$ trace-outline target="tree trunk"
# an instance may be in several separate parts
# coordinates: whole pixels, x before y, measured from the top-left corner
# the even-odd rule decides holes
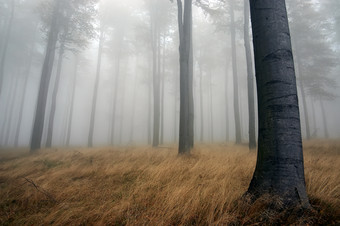
[[[211,135],[210,133],[211,137],[211,141],[213,144],[214,140],[214,128],[213,111],[213,102],[212,85],[213,85],[212,82],[212,74],[210,71],[209,76],[209,89],[210,105],[210,124],[211,122],[210,126],[211,130],[210,129]]]
[[[37,103],[33,129],[30,146],[31,152],[34,152],[40,148],[41,146],[42,135],[43,131],[46,106],[48,90],[54,61],[56,44],[57,42],[59,30],[58,21],[58,15],[59,11],[60,1],[56,1],[55,4],[49,33],[46,54],[43,66],[42,71],[39,90]]]
[[[304,116],[306,129],[306,139],[309,140],[310,140],[310,130],[309,117],[307,108],[306,95],[303,81],[302,76],[303,78],[302,68],[302,64],[299,56],[297,53],[296,58],[297,60],[298,76],[299,74],[298,79],[300,87],[301,95],[302,99]]]
[[[3,83],[4,77],[4,70],[7,53],[9,41],[10,36],[12,28],[14,15],[15,9],[15,0],[12,0],[11,3],[11,12],[10,17],[6,30],[5,35],[3,48],[1,56],[0,67],[0,95],[1,95]]]
[[[130,135],[130,144],[133,144],[134,140],[134,130],[135,112],[136,103],[137,87],[137,81],[138,73],[139,72],[135,71],[135,75],[133,80],[134,82],[133,87],[133,94],[132,107],[131,118]],[[136,55],[136,66],[135,66],[138,70],[138,58]]]
[[[114,82],[114,93],[112,107],[112,117],[111,134],[111,145],[114,145],[114,141],[116,121],[116,115],[118,92],[119,85],[120,67],[120,51],[118,51],[116,56],[115,63],[115,70],[114,77],[115,75]],[[119,46],[118,48],[120,48]]]
[[[255,172],[249,187],[248,192],[256,198],[266,193],[280,197],[285,207],[299,205],[308,208],[310,207],[305,186],[301,131],[300,123],[297,91],[291,43],[285,1],[281,0],[274,1],[270,0],[250,1],[254,50],[258,98],[259,122],[258,154]]]
[[[8,109],[9,107],[9,111],[6,118],[7,125],[6,130],[4,143],[5,145],[5,147],[9,147],[10,132],[11,132],[12,127],[12,123],[14,115],[14,111],[16,99],[17,94],[18,82],[19,78],[15,77],[14,80],[15,80],[13,93],[12,93],[9,104]]]
[[[154,104],[153,106],[154,110],[153,129],[153,137],[152,146],[156,148],[159,144],[160,121],[160,89],[159,58],[159,50],[160,46],[159,39],[159,26],[157,21],[154,21],[158,18],[154,18],[154,14],[153,16],[152,21],[152,36],[153,36],[152,40],[153,66],[153,100]]]
[[[235,0],[231,0],[230,3],[230,7],[231,27],[231,32],[230,30],[231,36],[232,57],[233,82],[234,90],[234,108],[235,126],[236,144],[241,144],[242,140],[241,135],[240,114],[239,107],[238,84],[238,74],[237,65],[236,44],[236,31],[234,15],[234,8],[233,1]]]
[[[225,85],[225,112],[226,128],[226,142],[229,142],[230,140],[230,134],[229,129],[230,125],[229,120],[229,109],[228,92],[228,70],[227,65],[228,65],[226,62],[226,68]]]
[[[200,140],[203,144],[204,140],[204,118],[203,101],[203,76],[202,67],[200,64],[199,68],[200,76],[200,111],[201,127],[200,136]]]
[[[93,93],[92,106],[91,114],[89,131],[88,140],[88,147],[93,147],[93,138],[94,130],[95,116],[97,104],[98,88],[99,87],[100,75],[101,65],[103,48],[104,40],[104,31],[101,29],[100,33],[99,46],[98,52],[97,63],[96,77],[94,89]]]
[[[192,93],[192,65],[189,65],[192,63],[192,59],[190,55],[192,54],[192,22],[191,14],[192,8],[192,0],[188,0],[184,1],[184,15],[182,12],[182,0],[177,0],[178,8],[178,19],[180,42],[179,52],[180,54],[180,111],[179,146],[179,154],[189,154],[192,147],[193,137],[193,124],[191,119],[193,112],[193,103],[191,103],[193,94]]]
[[[249,4],[249,0],[244,0],[244,40],[246,56],[247,66],[247,76],[248,96],[248,100],[249,122],[249,149],[253,151],[256,147],[255,125],[255,108],[254,87],[254,80],[253,65],[251,51],[250,42],[249,25],[250,17],[249,19],[250,13]]]
[[[149,63],[149,69],[148,78],[149,76],[148,83],[148,111],[147,122],[147,126],[148,132],[147,130],[148,138],[147,136],[148,142],[147,140],[148,145],[151,145],[152,130],[151,130],[152,112],[152,85],[151,80],[152,82],[151,65],[151,56],[148,61]]]
[[[56,109],[57,100],[57,96],[59,88],[61,73],[62,66],[63,64],[64,51],[65,45],[64,47],[64,42],[62,42],[59,49],[59,55],[58,59],[56,77],[55,82],[53,86],[50,114],[48,124],[47,138],[46,143],[46,147],[49,148],[52,146],[52,142],[54,125],[54,121]]]
[[[38,27],[37,26],[34,32],[34,40],[30,48],[29,53],[28,59],[27,68],[24,75],[23,90],[20,98],[19,113],[19,119],[17,125],[14,143],[15,147],[18,147],[19,143],[19,138],[21,130],[23,115],[24,117],[23,113],[25,101],[26,94],[28,83],[28,79],[31,72],[32,62],[33,64],[33,57],[34,53],[35,45],[36,40],[35,40],[37,32]]]
[[[322,115],[323,122],[324,128],[325,138],[327,139],[329,138],[329,134],[328,129],[326,116],[325,111],[324,105],[322,100],[320,98],[320,103]]]
[[[74,104],[76,85],[77,78],[78,72],[78,70],[79,58],[77,54],[75,57],[75,65],[74,72],[72,80],[72,85],[71,96],[70,110],[69,117],[67,125],[66,145],[68,147],[70,144],[71,134],[73,118],[74,108]]]
[[[163,46],[162,63],[161,84],[162,87],[161,88],[162,91],[161,96],[161,128],[160,133],[161,131],[160,138],[160,144],[163,144],[164,142],[164,113],[164,103],[165,85],[165,50],[166,52],[165,43],[165,35],[164,33]]]
[[[124,127],[123,128],[124,123],[125,113],[124,114],[125,106],[125,98],[126,80],[124,75],[123,78],[121,86],[122,90],[121,91],[122,96],[121,99],[120,118],[121,117],[120,121],[119,136],[119,143],[121,146],[123,142],[122,142]]]

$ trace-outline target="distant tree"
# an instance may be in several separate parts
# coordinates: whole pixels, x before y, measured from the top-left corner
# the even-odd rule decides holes
[[[330,78],[336,65],[336,57],[333,49],[334,46],[329,37],[329,30],[331,27],[331,23],[324,15],[317,11],[313,2],[311,1],[288,1],[291,7],[289,11],[291,23],[292,41],[296,65],[297,65],[297,80],[300,91],[302,102],[306,131],[306,139],[311,139],[311,132],[309,116],[308,103],[307,99],[309,95],[314,99],[320,99],[319,94],[323,95],[324,92],[317,91],[317,98],[312,90],[322,89],[331,94],[332,88],[337,82]],[[314,17],[314,20],[309,19]],[[319,54],[315,54],[316,51]]]
[[[249,0],[244,0],[244,41],[246,54],[247,68],[247,76],[248,96],[248,100],[249,122],[249,149],[252,150],[256,148],[255,123],[255,108],[254,87],[254,79],[253,66],[251,50],[250,45],[250,40],[249,27],[250,15]]]
[[[2,50],[1,54],[0,65],[0,95],[1,95],[3,83],[4,71],[5,64],[7,53],[10,36],[13,24],[13,21],[16,4],[15,5],[15,0],[11,0],[10,4],[8,3],[7,7],[10,7],[10,12],[9,21],[4,25],[5,29],[4,34],[4,41]]]
[[[58,38],[59,44],[59,52],[56,75],[55,81],[53,85],[49,90],[52,90],[52,98],[50,114],[48,124],[46,147],[51,147],[52,143],[54,124],[55,114],[57,106],[57,96],[59,88],[61,73],[65,51],[69,50],[75,52],[85,48],[87,44],[88,40],[92,39],[95,35],[94,22],[96,14],[95,6],[98,0],[84,0],[80,1],[74,0],[70,1],[64,2],[61,13],[62,16],[59,16],[59,24],[61,31]]]
[[[258,99],[259,121],[258,155],[255,172],[247,192],[256,198],[266,193],[280,197],[285,207],[300,205],[307,208],[310,206],[306,191],[304,175],[304,170],[301,133],[298,100],[293,58],[291,44],[285,0],[278,0],[276,1],[252,1],[250,2],[254,49]]]
[[[71,46],[77,42],[80,46],[84,46],[84,37],[88,37],[90,33],[86,32],[92,29],[93,24],[91,24],[95,7],[96,0],[80,0],[82,1],[74,0],[70,1],[62,0],[49,1],[43,2],[41,6],[42,18],[46,23],[45,27],[48,29],[48,35],[47,48],[41,78],[35,117],[31,141],[31,151],[35,151],[41,147],[41,142],[44,124],[44,120],[46,112],[46,106],[47,96],[49,89],[50,80],[54,62],[56,48],[58,40],[60,41],[60,45],[62,48],[60,52],[60,59],[62,59],[66,45],[72,43]],[[58,79],[53,93],[54,99],[56,98],[58,87]],[[50,143],[52,135],[51,131],[48,136],[48,144]],[[50,128],[53,129],[53,114],[52,116],[52,123],[50,123]],[[60,60],[59,66],[59,75],[60,77],[61,62]]]
[[[191,149],[193,146],[194,117],[193,112],[193,76],[192,35],[192,0],[184,0],[184,10],[183,7],[183,3],[181,0],[177,0],[178,14],[178,24],[180,45],[179,49],[180,61],[180,115],[179,138],[179,154],[189,154]]]
[[[48,38],[45,57],[41,75],[38,97],[35,116],[32,134],[30,145],[31,152],[35,152],[37,150],[41,147],[41,143],[43,131],[45,114],[47,98],[48,90],[55,56],[55,51],[59,33],[60,29],[58,22],[59,12],[60,14],[61,1],[53,1],[51,4],[52,9],[51,18],[49,22],[48,30]]]

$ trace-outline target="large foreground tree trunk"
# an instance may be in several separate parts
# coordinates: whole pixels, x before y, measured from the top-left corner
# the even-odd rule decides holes
[[[48,37],[47,48],[41,75],[39,91],[34,122],[31,140],[30,149],[32,153],[37,150],[41,147],[41,143],[43,131],[46,106],[48,90],[49,85],[53,66],[55,55],[56,44],[57,42],[59,30],[58,21],[58,15],[59,11],[60,1],[56,1],[54,7],[50,29]]]
[[[256,147],[255,125],[255,108],[254,87],[254,80],[253,65],[251,53],[249,27],[249,16],[250,12],[249,5],[249,0],[244,0],[244,34],[244,40],[246,56],[247,66],[247,77],[248,95],[248,99],[249,121],[249,149],[253,151]]]
[[[250,2],[252,23],[258,98],[259,122],[258,154],[256,168],[248,190],[255,198],[267,193],[280,197],[286,207],[300,204],[304,207],[309,207],[309,201],[306,192],[304,173],[304,168],[299,110],[296,82],[288,21],[286,9],[285,0],[253,0]]]

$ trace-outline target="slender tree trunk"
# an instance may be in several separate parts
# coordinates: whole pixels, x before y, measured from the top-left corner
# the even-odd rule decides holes
[[[229,120],[229,105],[228,94],[229,96],[228,91],[228,69],[227,67],[229,66],[226,66],[226,70],[225,83],[225,112],[226,128],[226,142],[229,142],[230,138],[230,134],[229,129],[230,125]],[[227,63],[226,65],[228,65]]]
[[[111,135],[111,145],[114,145],[115,130],[116,124],[116,114],[117,108],[118,90],[119,86],[120,68],[120,60],[121,62],[120,55],[120,51],[118,51],[116,56],[115,63],[115,70],[114,77],[115,75],[114,82],[114,93],[112,107],[112,116]]]
[[[130,134],[130,144],[133,144],[134,140],[134,130],[135,112],[136,103],[137,85],[137,74],[138,72],[136,70],[135,75],[135,76],[133,80],[134,81],[133,90],[133,96],[132,105],[131,119]],[[138,68],[138,59],[136,56],[136,68]]]
[[[28,83],[29,76],[31,72],[31,69],[33,61],[33,55],[35,47],[36,43],[35,45],[36,40],[35,39],[38,27],[37,26],[34,32],[34,40],[31,46],[29,51],[29,55],[28,59],[27,68],[24,75],[23,90],[20,98],[19,113],[19,119],[17,125],[14,143],[15,147],[18,147],[19,142],[19,138],[21,130],[22,125],[23,113],[25,101],[26,94]]]
[[[40,148],[41,146],[42,135],[43,131],[46,106],[48,90],[49,85],[53,66],[55,54],[55,50],[59,32],[58,19],[58,15],[59,11],[60,1],[56,1],[55,4],[48,39],[46,54],[43,66],[42,71],[39,90],[37,103],[33,129],[30,146],[31,152],[34,152]]]
[[[256,147],[255,125],[255,108],[254,87],[254,80],[253,65],[251,51],[250,43],[249,24],[250,19],[249,17],[250,15],[249,0],[244,0],[244,40],[246,56],[247,66],[247,75],[248,97],[248,101],[249,123],[249,149],[253,151]]]
[[[154,104],[153,106],[154,110],[153,129],[153,139],[152,146],[156,148],[159,144],[160,120],[160,76],[158,68],[159,64],[159,57],[158,59],[159,53],[160,44],[159,41],[159,26],[157,21],[156,20],[155,22],[156,18],[152,18],[153,33],[153,37],[152,41],[153,45],[152,47],[153,57],[153,100]]]
[[[314,130],[312,136],[312,138],[316,138],[317,136],[317,126],[315,112],[314,100],[311,100],[312,111],[312,115]]]
[[[184,1],[184,14],[182,9],[183,5],[181,0],[177,0],[178,10],[178,19],[180,42],[180,97],[180,111],[179,146],[179,154],[189,154],[193,144],[193,122],[191,118],[193,111],[193,103],[191,103],[193,94],[192,93],[192,65],[189,65],[192,63],[192,59],[190,56],[192,53],[192,22],[191,14],[192,8],[192,0],[188,0]]]
[[[209,88],[210,104],[210,119],[211,127],[210,125],[211,131],[211,141],[213,144],[214,140],[214,128],[213,111],[213,102],[212,85],[213,85],[212,82],[212,74],[210,71],[209,76]]]
[[[325,111],[325,109],[323,101],[320,98],[320,103],[322,115],[323,122],[324,128],[325,138],[328,139],[329,137],[328,127],[327,122]]]
[[[69,116],[67,127],[66,144],[67,147],[70,146],[70,142],[71,136],[72,126],[74,110],[74,106],[75,94],[77,77],[78,73],[79,57],[77,54],[75,57],[75,65],[74,72],[72,80],[72,87],[73,87],[71,91],[71,99]]]
[[[14,111],[16,99],[17,93],[18,83],[19,77],[18,79],[17,77],[13,79],[15,80],[13,94],[12,92],[11,96],[8,108],[9,108],[9,111],[6,118],[7,125],[6,130],[4,143],[5,145],[5,147],[9,147],[9,146],[10,133],[12,128],[12,123],[14,115]]]
[[[148,85],[148,113],[147,124],[148,132],[147,130],[148,136],[148,145],[151,145],[152,141],[151,139],[152,137],[152,131],[151,127],[152,115],[152,85],[151,80],[152,82],[151,65],[151,56],[149,59],[149,71],[148,76],[149,74]]]
[[[306,191],[304,176],[304,169],[301,132],[297,91],[292,50],[285,1],[283,0],[261,0],[250,2],[253,33],[257,87],[258,96],[259,124],[258,153],[256,167],[248,192],[256,198],[266,193],[280,197],[285,207],[299,205],[308,208],[310,207]]]
[[[233,82],[234,90],[234,108],[235,126],[236,144],[240,144],[242,142],[241,133],[240,118],[239,105],[238,84],[238,74],[237,65],[236,44],[236,32],[234,14],[234,8],[233,1],[235,0],[231,0],[230,3],[230,8],[231,28],[231,32],[230,30],[231,36],[232,57]]]
[[[200,136],[200,140],[203,144],[204,140],[204,117],[203,100],[203,76],[202,67],[200,64],[199,68],[200,72],[200,111],[201,127]]]
[[[0,95],[1,95],[3,83],[4,77],[4,70],[7,54],[8,47],[9,41],[10,36],[12,28],[14,15],[15,9],[15,0],[12,0],[11,3],[11,12],[9,21],[6,29],[3,48],[1,55],[0,66]]]
[[[165,53],[166,49],[165,44],[165,35],[164,33],[163,46],[162,63],[161,84],[162,87],[161,88],[162,91],[161,96],[161,126],[160,143],[163,144],[164,142],[164,130],[165,132],[164,125],[164,106],[165,82]]]
[[[95,83],[93,94],[92,105],[91,115],[90,119],[90,123],[88,139],[88,147],[93,147],[93,136],[94,132],[95,116],[97,104],[98,89],[99,85],[100,77],[101,66],[102,56],[104,41],[104,31],[102,30],[101,29],[100,34],[99,45],[97,61],[97,67]]]
[[[64,47],[64,42],[62,42],[59,49],[59,55],[58,59],[56,77],[55,82],[53,85],[52,97],[51,104],[50,117],[49,115],[48,127],[46,145],[46,147],[49,148],[52,146],[52,142],[54,126],[54,121],[56,109],[57,101],[57,97],[59,88],[61,73],[63,63],[64,51],[65,45]]]
[[[120,115],[121,119],[120,120],[119,137],[119,144],[122,145],[123,143],[123,138],[124,126],[125,112],[124,114],[125,106],[125,98],[126,80],[124,75],[123,78],[121,86],[121,95],[122,93],[121,100]]]
[[[175,77],[175,87],[174,104],[174,143],[176,143],[178,139],[178,131],[179,127],[178,118],[178,102],[179,84],[179,79],[177,71],[176,70]],[[177,68],[176,68],[177,70],[179,69]]]
[[[308,111],[307,107],[306,96],[304,85],[302,77],[303,77],[302,68],[302,64],[300,58],[298,54],[296,54],[297,63],[298,75],[299,75],[298,78],[301,94],[302,99],[304,116],[306,129],[306,139],[309,140],[310,140],[310,128]]]
[[[0,141],[2,146],[4,146],[4,140],[5,142],[4,136],[5,138],[5,132],[6,126],[8,122],[7,118],[9,113],[10,107],[9,108],[12,98],[12,91],[14,88],[14,82],[12,77],[9,82],[8,94],[5,99],[6,101],[5,105],[6,107],[4,114],[4,120],[2,120],[1,126],[0,128],[1,132]]]

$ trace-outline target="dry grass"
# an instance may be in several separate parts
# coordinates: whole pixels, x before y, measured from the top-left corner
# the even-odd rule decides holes
[[[196,147],[192,156],[178,157],[175,148],[166,149],[134,148],[83,150],[46,150],[32,156],[20,154],[0,154],[0,224],[29,225],[55,224],[60,225],[102,224],[107,225],[194,225],[227,224],[231,225],[287,223],[294,224],[339,224],[340,211],[340,142],[332,141],[314,141],[305,144],[305,168],[308,193],[314,208],[312,212],[306,215],[292,214],[292,212],[279,213],[271,211],[270,206],[266,205],[266,198],[251,204],[241,198],[248,186],[255,166],[256,153],[249,153],[246,146],[217,145]]]

